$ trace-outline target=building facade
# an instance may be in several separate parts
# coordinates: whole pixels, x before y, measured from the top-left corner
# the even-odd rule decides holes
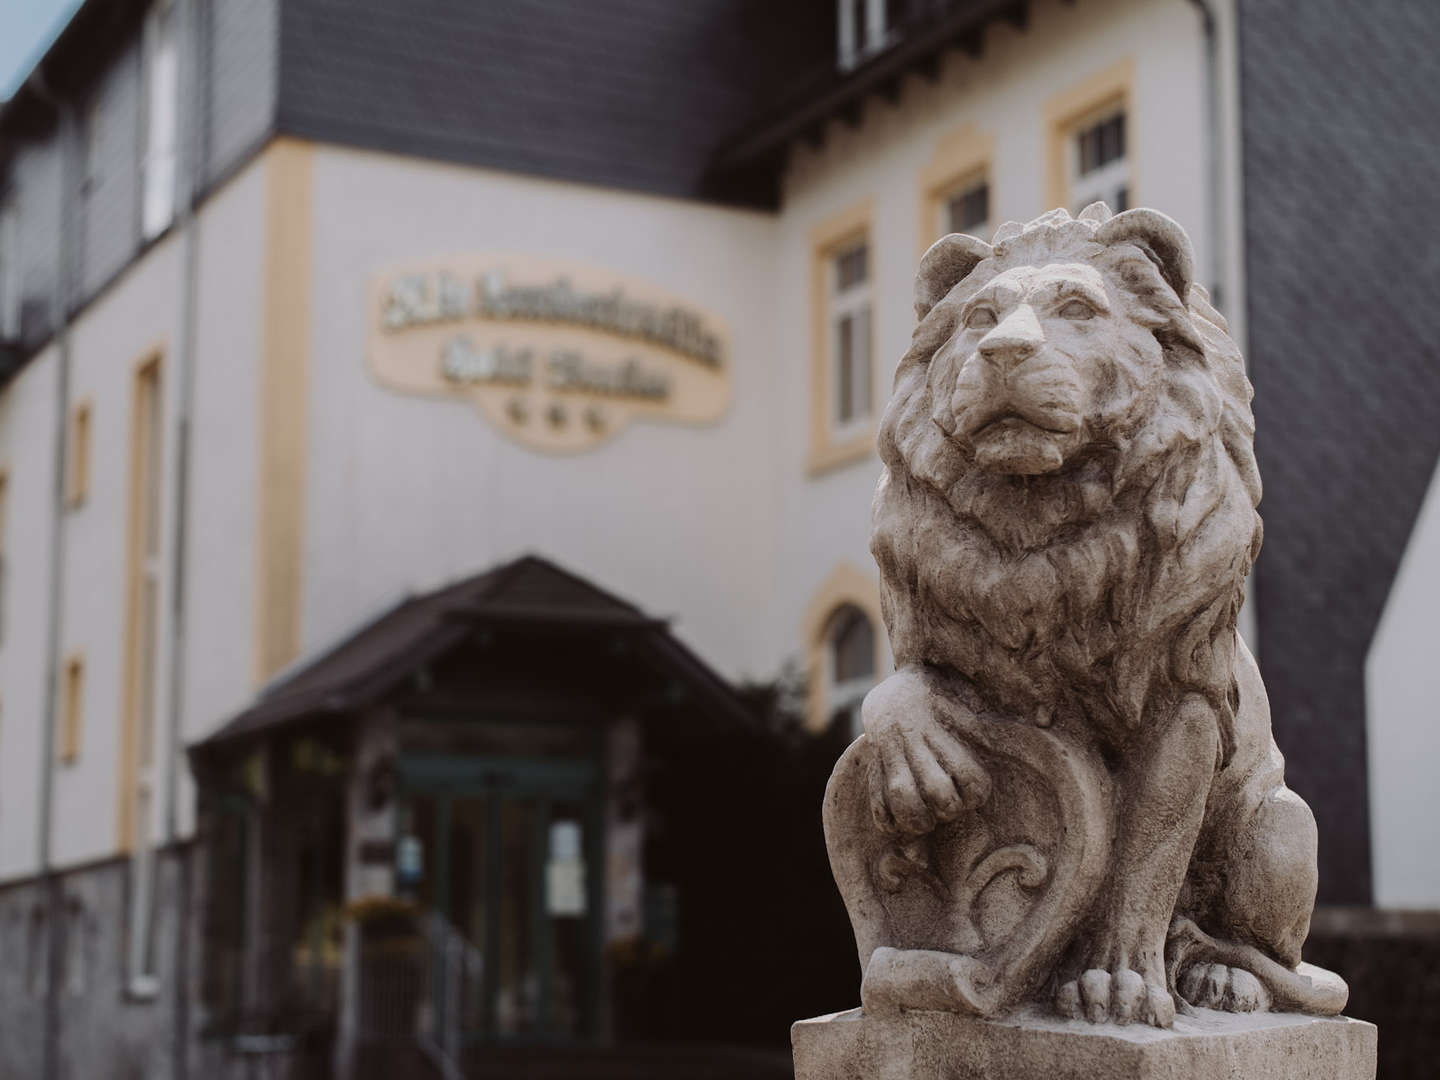
[[[635,884],[664,843],[622,813],[628,760],[690,761],[674,730],[747,728],[742,687],[800,676],[809,731],[850,732],[860,696],[889,664],[865,519],[877,474],[873,429],[912,327],[911,278],[920,253],[945,231],[989,232],[1054,206],[1154,206],[1188,226],[1203,278],[1253,366],[1268,536],[1244,626],[1264,666],[1291,781],[1320,818],[1322,902],[1428,908],[1440,902],[1440,859],[1412,856],[1434,809],[1427,614],[1440,560],[1431,476],[1440,453],[1440,396],[1416,291],[1435,273],[1395,252],[1435,195],[1411,192],[1386,138],[1417,124],[1398,79],[1438,29],[1418,5],[1363,17],[1385,48],[1358,57],[1346,42],[1355,12],[1233,0],[1092,0],[745,3],[327,5],[309,0],[89,0],[0,115],[0,929],[18,961],[0,972],[0,1073],[28,1076],[219,1076],[292,1033],[251,1022],[281,981],[313,969],[327,1061],[348,1069],[368,1029],[358,930],[336,930],[335,910],[388,895],[443,914],[462,954],[530,941],[534,990],[485,975],[464,1037],[493,1050],[509,1034],[623,1043],[622,948],[667,923],[665,895]],[[548,904],[512,933],[500,884],[532,863]],[[476,848],[522,820],[531,831],[498,863]],[[1370,88],[1364,100],[1329,92],[1334,64]],[[1335,219],[1334,175],[1369,200]]]

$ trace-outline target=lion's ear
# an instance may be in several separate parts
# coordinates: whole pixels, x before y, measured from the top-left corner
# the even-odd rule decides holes
[[[922,258],[917,273],[915,288],[915,308],[918,319],[923,319],[936,304],[947,295],[952,288],[972,271],[979,262],[993,254],[992,246],[979,238],[963,234],[950,234],[940,239],[929,248]]]
[[[1138,208],[1122,212],[1100,225],[1095,234],[1096,240],[1103,244],[1131,243],[1141,248],[1156,265],[1165,281],[1172,287],[1182,304],[1186,303],[1194,276],[1194,258],[1191,243],[1183,228],[1167,215],[1152,209]]]

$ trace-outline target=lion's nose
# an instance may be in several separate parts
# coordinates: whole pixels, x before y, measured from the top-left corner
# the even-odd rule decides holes
[[[978,351],[985,360],[1005,370],[1014,368],[1036,354],[1044,343],[1043,332],[1032,308],[1027,304],[1020,304],[996,326],[985,335],[978,344]]]

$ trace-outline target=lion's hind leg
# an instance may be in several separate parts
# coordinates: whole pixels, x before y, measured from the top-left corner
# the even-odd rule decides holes
[[[1338,975],[1303,962],[1293,969],[1281,964],[1252,945],[1218,940],[1204,933],[1189,919],[1179,917],[1171,927],[1166,950],[1167,975],[1172,986],[1178,986],[1181,998],[1190,1005],[1241,1011],[1263,1007],[1322,1015],[1338,1015],[1348,1001],[1348,987]],[[1239,1003],[1252,1000],[1256,1002],[1246,1007]]]

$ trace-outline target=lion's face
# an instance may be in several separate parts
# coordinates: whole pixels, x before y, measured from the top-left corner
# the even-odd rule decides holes
[[[1041,266],[1019,266],[1003,272],[966,298],[946,298],[934,314],[954,329],[930,364],[928,387],[934,424],[967,453],[981,470],[1010,475],[1033,475],[1057,471],[1096,439],[1103,439],[1133,409],[1137,389],[1147,384],[1163,362],[1162,349],[1152,333],[1136,326],[1125,291],[1108,282],[1103,271],[1092,264],[1070,261]]]
[[[1241,356],[1194,277],[1190,245],[1179,225],[1151,210],[1113,215],[1098,203],[1073,220],[1064,210],[998,229],[993,243],[957,234],[939,240],[922,259],[916,282],[917,327],[880,426],[878,447],[885,466],[873,505],[871,547],[881,571],[883,607],[897,664],[941,664],[965,675],[991,700],[1017,712],[1063,706],[1136,727],[1151,696],[1178,687],[1200,690],[1226,710],[1232,683],[1233,626],[1245,575],[1258,549],[1260,484],[1253,454],[1250,390]]]

